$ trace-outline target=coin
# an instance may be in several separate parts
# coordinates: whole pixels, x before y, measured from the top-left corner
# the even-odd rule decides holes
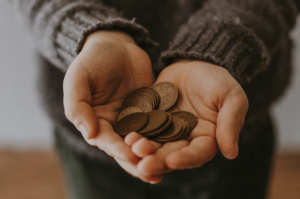
[[[169,139],[173,141],[174,140],[179,140],[184,139],[188,134],[189,136],[190,130],[190,128],[188,123],[182,120],[184,123],[184,127],[181,133],[176,136],[172,137],[172,139]]]
[[[149,99],[145,97],[136,97],[132,98],[128,100],[127,99],[123,105],[122,110],[123,110],[129,107],[137,107],[143,110],[144,113],[145,111],[145,113],[153,110],[153,107],[152,107],[150,99]]]
[[[164,142],[173,140],[172,138],[176,137],[178,134],[182,133],[182,131],[185,125],[183,120],[180,119],[175,117],[172,117],[172,123],[170,127],[164,132],[154,137],[153,140],[161,142]]]
[[[160,97],[160,101],[158,106],[158,110],[163,110],[165,111],[171,108],[176,102],[178,98],[178,90],[172,83],[166,82],[156,83],[152,88],[159,94]]]
[[[148,112],[153,110],[158,106],[159,102],[159,96],[156,91],[151,88],[146,87],[142,87],[134,91],[127,97],[122,106],[121,111],[129,107],[135,106],[141,108],[144,112]]]
[[[158,110],[155,110],[147,113],[149,119],[147,124],[144,128],[139,130],[138,133],[143,134],[147,134],[154,131],[158,129],[165,123],[168,118],[168,114],[166,112]]]
[[[184,111],[178,111],[176,112],[171,113],[172,116],[175,117],[182,119],[187,122],[188,122],[190,129],[191,132],[195,127],[197,123],[197,118],[192,114],[188,112]]]
[[[115,127],[115,131],[121,136],[125,136],[131,132],[136,132],[141,129],[147,124],[148,120],[148,115],[144,113],[133,113],[121,119],[121,120],[116,123]]]
[[[117,121],[121,121],[120,120],[128,115],[135,113],[142,112],[143,112],[143,110],[137,107],[127,107],[129,108],[125,108],[118,116]]]
[[[188,122],[184,121],[185,123],[185,128],[186,126],[185,131],[181,137],[182,138],[184,138],[190,134],[191,130],[190,126]]]
[[[159,134],[165,131],[170,126],[172,121],[172,117],[171,114],[166,112],[168,116],[168,117],[165,123],[159,128],[158,129],[148,133],[144,134],[143,135],[147,137],[151,137]]]
[[[197,123],[196,117],[191,113],[184,111],[178,111],[170,114],[165,111],[171,108],[176,102],[179,96],[178,90],[172,83],[166,82],[162,82],[154,85],[152,88],[144,87],[137,89],[128,95],[123,104],[117,119],[117,123],[114,130],[122,136],[125,136],[129,133],[135,131],[150,139],[163,143],[183,139],[189,135]]]
[[[151,98],[151,100],[153,103],[153,109],[154,109],[158,106],[159,102],[160,98],[159,100],[159,96],[158,94],[154,89],[146,87],[141,87],[143,88],[140,88],[135,91],[134,91],[132,95],[134,96],[138,96],[145,95]]]

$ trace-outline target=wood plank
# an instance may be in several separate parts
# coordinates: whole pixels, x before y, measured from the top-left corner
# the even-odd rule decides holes
[[[0,198],[11,199],[67,199],[67,192],[59,162],[53,151],[33,151],[27,152],[5,151],[0,151]],[[271,180],[269,191],[269,199],[296,199],[300,198],[300,151],[299,153],[281,154],[276,157]]]

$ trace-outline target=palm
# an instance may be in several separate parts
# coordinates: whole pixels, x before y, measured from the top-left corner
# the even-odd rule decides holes
[[[113,57],[104,54],[100,57],[98,56],[96,60],[92,60],[92,56],[87,59],[93,63],[97,63],[90,76],[93,82],[92,89],[92,100],[91,104],[98,118],[107,120],[109,123],[114,124],[119,111],[125,98],[127,97],[129,93],[138,88],[147,86],[151,86],[153,80],[151,66],[148,55],[137,46],[131,45],[126,52],[118,52],[117,48]],[[109,63],[109,66],[105,66],[104,63]],[[139,57],[139,59],[134,59],[135,57]]]
[[[130,92],[140,87],[149,86],[153,83],[151,64],[150,60],[146,52],[136,45],[132,38],[122,33],[100,31],[94,34],[92,38],[87,40],[81,52],[70,66],[66,74],[64,82],[64,101],[66,116],[82,133],[87,142],[92,145],[97,146],[111,156],[131,163],[135,163],[139,160],[131,151],[129,147],[124,143],[123,139],[114,132],[113,126],[124,99]]]
[[[242,88],[225,69],[208,63],[197,61],[181,61],[169,66],[161,72],[156,83],[161,82],[171,82],[179,89],[179,98],[177,102],[170,112],[177,111],[187,111],[192,113],[197,117],[198,123],[187,139],[165,144],[153,155],[148,157],[141,161],[139,168],[145,173],[159,173],[159,171],[171,169],[180,169],[191,168],[200,166],[213,158],[217,152],[218,148],[229,158],[235,158],[238,152],[234,149],[237,138],[247,110],[247,98]],[[149,165],[157,165],[158,160],[164,162],[166,166],[157,166],[149,167]]]
[[[214,74],[209,68],[210,73],[205,72],[208,69],[197,65],[192,65],[188,67],[181,64],[176,65],[178,66],[167,68],[162,72],[156,82],[166,81],[171,82],[176,85],[179,91],[179,98],[177,102],[170,112],[177,111],[187,111],[192,113],[196,116],[198,121],[197,125],[188,138],[189,141],[196,137],[203,136],[207,136],[216,137],[216,126],[219,109],[223,98],[231,92],[234,92],[235,88],[240,86],[234,81],[229,81],[232,77],[227,77],[228,72],[219,67],[221,71],[216,70]]]

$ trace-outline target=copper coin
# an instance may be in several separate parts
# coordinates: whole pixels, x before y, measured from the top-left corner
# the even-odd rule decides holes
[[[180,119],[175,117],[172,117],[172,123],[170,127],[164,132],[154,137],[153,139],[156,140],[161,141],[159,140],[168,141],[172,138],[177,136],[178,134],[182,133],[183,128],[185,124],[184,124],[183,120]]]
[[[126,108],[121,112],[120,113],[118,116],[117,121],[121,121],[120,120],[128,115],[135,113],[142,112],[143,112],[143,110],[137,107],[130,107]]]
[[[134,95],[139,96],[144,95],[150,97],[152,102],[153,102],[153,109],[154,109],[158,106],[159,100],[159,96],[158,94],[154,89],[146,87],[147,88],[141,88],[136,91]]]
[[[158,110],[156,110],[147,113],[149,120],[147,124],[144,128],[139,130],[138,133],[142,134],[146,134],[154,131],[158,129],[165,123],[168,118],[168,114],[166,112]]]
[[[171,114],[166,112],[168,116],[167,120],[166,120],[165,124],[162,125],[161,128],[158,129],[154,131],[144,134],[143,135],[147,137],[151,137],[159,134],[163,132],[168,128],[169,128],[172,122],[172,118]]]
[[[158,93],[156,92],[158,91],[153,90],[155,89],[149,88],[146,90],[151,93],[154,97],[153,100],[154,98],[155,104],[154,108],[155,110],[158,106],[160,101],[160,97]]]
[[[148,101],[149,105],[150,104],[152,108],[151,109],[153,110],[155,106],[155,103],[153,97],[150,93],[143,92],[139,92],[129,98],[126,99],[127,102],[131,100],[132,99],[136,98],[140,99],[142,98]]]
[[[178,98],[178,90],[172,83],[166,82],[160,82],[162,83],[155,84],[152,88],[159,94],[160,98],[160,102],[158,108],[158,110],[163,110],[165,111],[171,108],[176,102]]]
[[[122,136],[125,136],[131,132],[136,132],[141,129],[147,124],[148,120],[148,115],[144,113],[133,113],[121,119],[121,120],[116,123],[115,128],[114,128],[117,133]]]
[[[189,123],[185,121],[185,125],[186,127],[185,131],[181,137],[181,138],[185,138],[186,137],[190,134],[191,130]]]
[[[179,140],[184,139],[188,134],[189,136],[190,130],[190,128],[188,122],[186,122],[184,121],[185,126],[182,132],[175,137],[172,138],[172,140]]]
[[[197,123],[197,118],[192,114],[188,112],[184,111],[178,111],[176,112],[171,113],[172,116],[175,117],[179,118],[187,122],[188,122],[190,129],[191,132],[195,127]]]
[[[122,110],[123,110],[129,107],[137,107],[143,110],[143,112],[148,112],[153,110],[153,109],[150,99],[149,99],[145,97],[136,97],[132,98],[128,100],[127,99],[123,105]]]

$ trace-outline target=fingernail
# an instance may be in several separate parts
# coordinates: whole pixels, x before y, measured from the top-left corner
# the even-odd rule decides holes
[[[148,183],[152,184],[157,184],[162,181],[162,177],[158,177],[158,178],[153,180]]]
[[[80,124],[78,127],[78,129],[82,134],[85,139],[88,139],[88,132],[86,126],[84,124]]]

